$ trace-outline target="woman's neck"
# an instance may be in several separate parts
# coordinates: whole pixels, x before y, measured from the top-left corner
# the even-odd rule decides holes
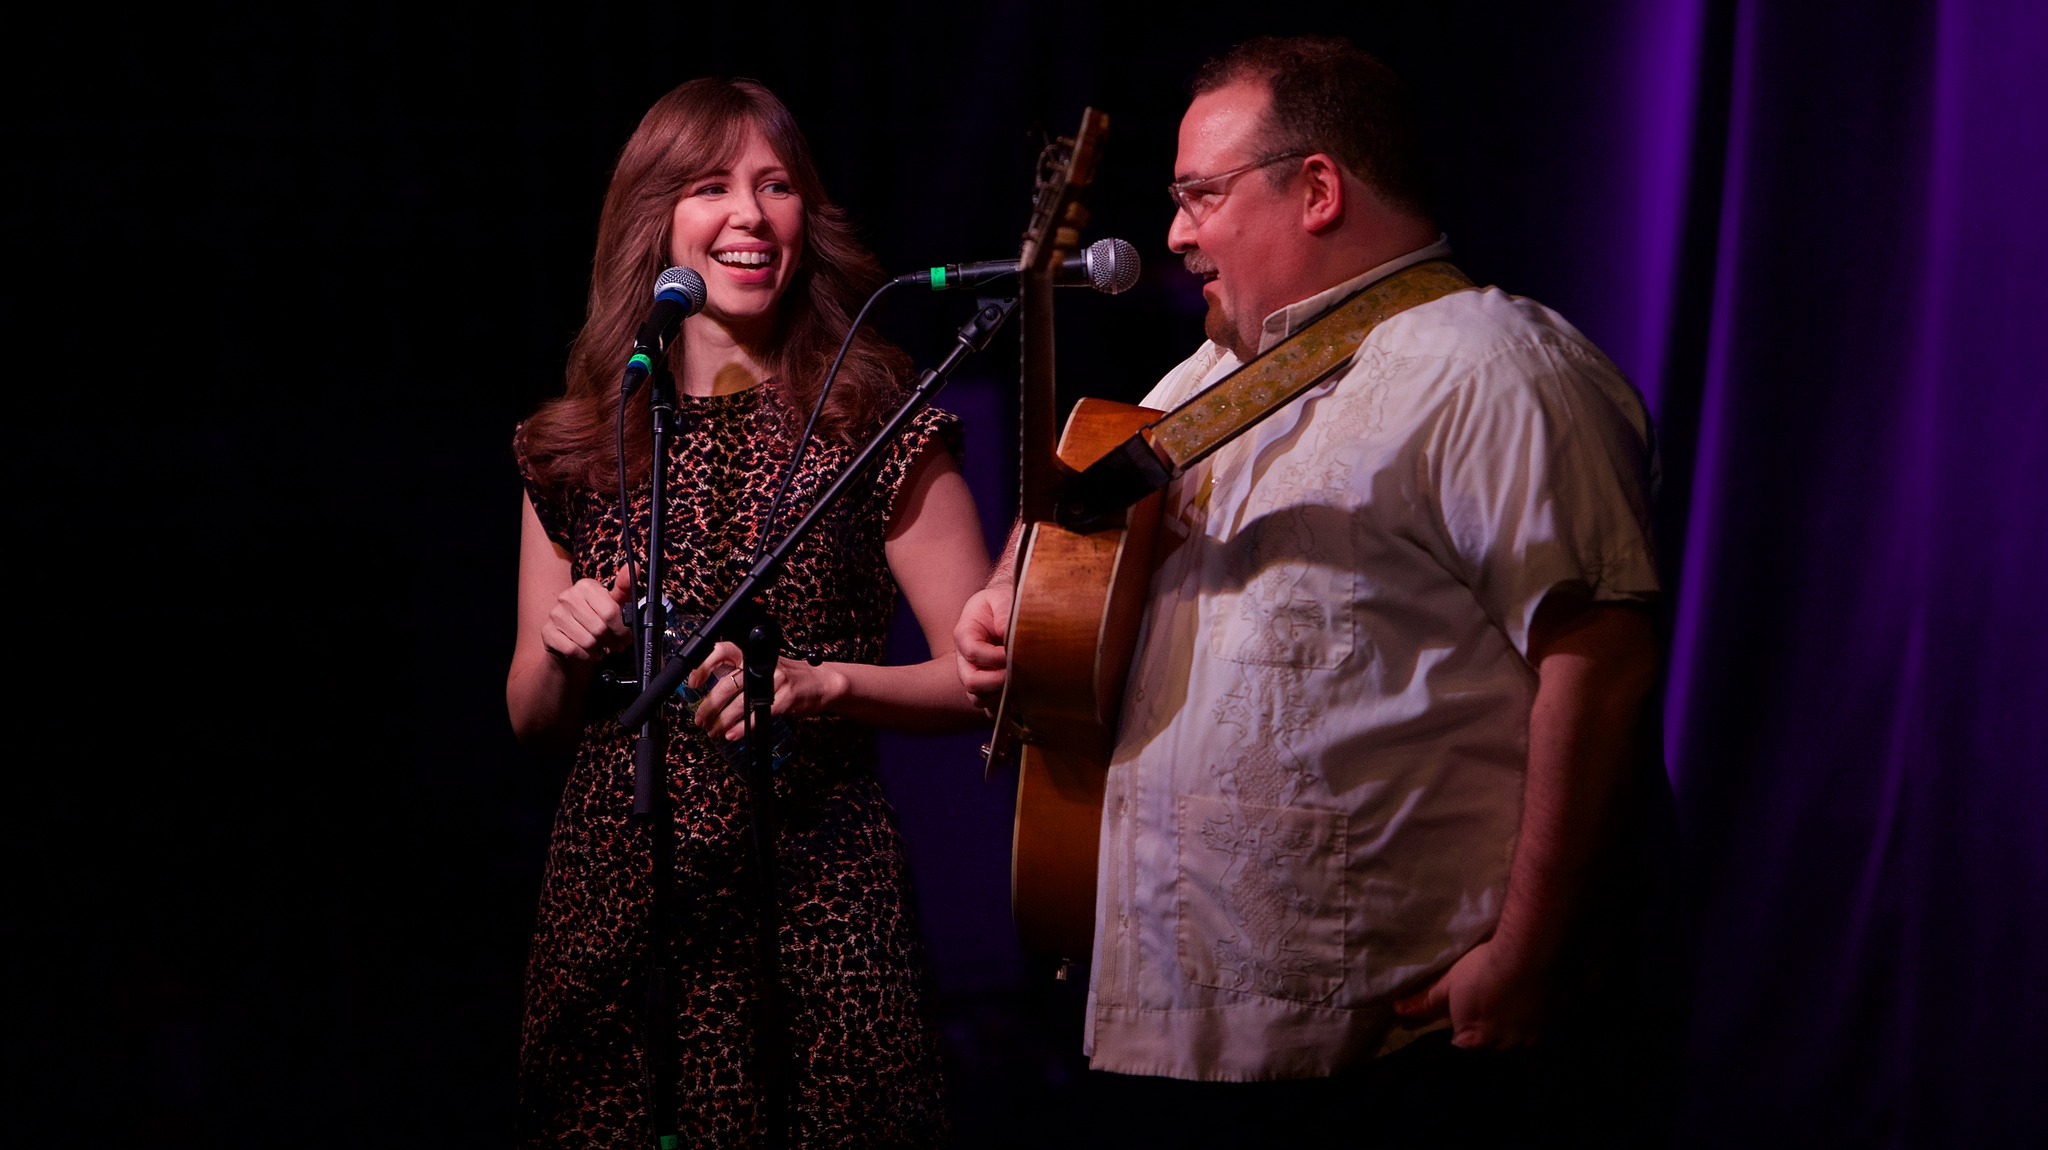
[[[699,316],[684,322],[682,334],[682,361],[677,383],[681,394],[695,396],[716,396],[747,390],[765,381],[771,373],[765,365],[767,357],[759,350],[764,342],[743,338],[715,321]]]

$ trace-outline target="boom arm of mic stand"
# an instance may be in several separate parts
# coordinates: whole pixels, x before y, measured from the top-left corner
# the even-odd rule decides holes
[[[937,368],[926,370],[896,413],[833,482],[794,528],[749,570],[727,598],[645,685],[641,693],[619,714],[620,725],[629,730],[638,730],[666,697],[673,693],[693,668],[703,662],[736,613],[773,578],[799,541],[859,477],[894,435],[942,389],[952,371],[967,354],[982,350],[1017,306],[1016,298],[986,300],[956,335],[957,344]]]

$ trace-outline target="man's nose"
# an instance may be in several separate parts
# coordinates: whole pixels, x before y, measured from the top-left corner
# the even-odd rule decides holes
[[[1183,253],[1195,247],[1195,227],[1185,210],[1177,208],[1170,221],[1167,237],[1167,245],[1170,251],[1177,253]]]

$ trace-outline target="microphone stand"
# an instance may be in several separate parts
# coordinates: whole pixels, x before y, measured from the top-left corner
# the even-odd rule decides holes
[[[635,725],[633,822],[644,830],[649,845],[648,960],[643,1023],[645,1059],[643,1068],[650,1123],[657,1147],[677,1146],[672,1069],[675,1037],[674,958],[669,944],[674,862],[674,828],[665,770],[666,725],[659,707],[649,710]],[[676,389],[664,355],[653,358],[648,380],[652,438],[648,527],[643,589],[636,629],[640,684],[647,684],[662,667],[665,602],[662,562],[667,460]]]
[[[756,965],[760,982],[755,1002],[757,1048],[763,1089],[768,1148],[778,1150],[789,1145],[788,1103],[791,1080],[787,1013],[783,1000],[779,946],[779,901],[775,887],[775,807],[773,801],[774,739],[772,734],[774,682],[781,646],[781,628],[765,610],[756,611],[742,641],[746,736],[749,748],[747,772],[751,810],[751,841],[755,862],[757,897]]]
[[[773,676],[779,654],[780,631],[760,608],[758,597],[779,573],[794,548],[853,483],[863,475],[883,447],[941,390],[960,359],[984,348],[1018,303],[1013,299],[986,300],[956,334],[956,345],[938,367],[923,372],[907,399],[824,492],[796,526],[753,564],[724,602],[704,620],[664,667],[642,654],[642,692],[619,714],[622,727],[643,731],[642,747],[655,745],[644,736],[667,698],[675,693],[691,670],[703,662],[719,638],[744,628],[743,654],[751,756],[749,771],[755,858],[761,902],[757,959],[762,983],[757,1007],[769,1146],[787,1146],[788,1122],[787,1019],[783,1016],[778,937],[779,919],[774,887],[772,757]],[[649,782],[654,765],[636,754],[636,818],[642,793],[665,804],[666,788]],[[658,895],[669,878],[664,871],[653,886]]]

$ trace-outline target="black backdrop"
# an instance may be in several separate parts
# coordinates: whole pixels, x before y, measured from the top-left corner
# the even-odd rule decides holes
[[[1815,6],[1799,17],[1753,3],[1480,3],[1108,6],[1010,1],[769,11],[658,4],[444,6],[223,4],[19,15],[5,40],[5,185],[8,638],[3,1137],[15,1145],[497,1145],[505,1142],[524,947],[560,770],[511,742],[500,692],[511,635],[518,492],[506,445],[514,422],[554,388],[580,316],[598,205],[611,161],[648,102],[678,81],[713,70],[763,79],[796,110],[833,190],[892,269],[1013,253],[1039,142],[1094,104],[1113,118],[1090,234],[1129,237],[1148,261],[1140,287],[1116,299],[1066,292],[1059,317],[1062,394],[1133,398],[1198,339],[1200,300],[1163,248],[1174,129],[1195,64],[1253,31],[1344,31],[1409,75],[1430,133],[1441,220],[1474,278],[1542,299],[1575,320],[1643,385],[1664,430],[1667,552],[1681,617],[1674,758],[1709,935],[1680,1141],[1938,1145],[2039,1127],[2041,1060],[2020,1038],[2048,1019],[2038,981],[2048,877],[2041,840],[2040,613],[2009,573],[2041,559],[2040,391],[2017,357],[1977,356],[1969,385],[2011,414],[1970,429],[1993,450],[1935,471],[2003,494],[1985,530],[1918,541],[1958,558],[1943,602],[1989,605],[1925,624],[1965,645],[1918,677],[1841,685],[1790,670],[1834,653],[1830,633],[1783,626],[1807,599],[1774,600],[1756,546],[1820,597],[1899,546],[1818,531],[1851,508],[1914,513],[1908,491],[1854,483],[1862,438],[1808,451],[1826,422],[1904,427],[1945,387],[1943,338],[2001,348],[2039,297],[2042,83],[2027,78],[2041,22],[1995,2]],[[965,1144],[1045,1145],[1083,1117],[1073,998],[1014,953],[1006,911],[1008,800],[962,739],[891,739],[887,782],[902,811],[944,998]],[[1935,263],[1842,261],[1859,236],[1924,233],[1990,212],[2005,327],[1935,331],[1899,364],[1857,324],[1868,296],[1799,290],[1818,269],[1910,275]],[[1002,338],[961,370],[941,401],[970,420],[969,468],[992,540],[1010,516],[1014,340]],[[878,321],[925,365],[942,355],[967,301],[895,296]],[[1938,712],[1996,678],[2006,700],[1885,744],[1871,716]],[[1731,283],[1772,295],[1787,323],[1749,326]],[[1956,189],[1983,175],[2006,190],[1987,205]],[[1758,677],[1758,649],[1807,652]],[[1830,375],[1828,350],[1853,345],[1863,357]]]

